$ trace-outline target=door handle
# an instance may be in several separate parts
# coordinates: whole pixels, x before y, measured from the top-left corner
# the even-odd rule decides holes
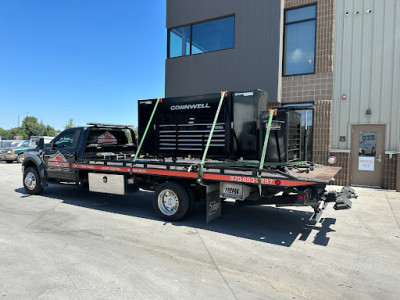
[[[379,156],[376,160],[380,162],[381,164],[382,159],[381,158],[381,154],[379,154]]]

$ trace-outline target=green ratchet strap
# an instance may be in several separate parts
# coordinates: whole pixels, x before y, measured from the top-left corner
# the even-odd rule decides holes
[[[151,115],[145,130],[140,142],[139,146],[137,149],[136,153],[134,157],[133,162],[136,162],[137,159],[143,143],[146,136],[151,123],[158,105],[161,101],[162,103],[162,98],[157,98],[157,99],[156,103],[154,107]]]
[[[268,123],[266,133],[263,147],[262,154],[260,162],[259,169],[260,170],[262,170],[264,166],[264,162],[266,154],[267,146],[269,138],[271,127],[273,117],[274,113],[276,110],[271,109]],[[260,196],[261,194],[261,171],[258,174],[258,188],[259,186]]]
[[[210,144],[214,131],[217,121],[222,105],[224,99],[227,95],[227,91],[221,91],[221,97],[219,103],[214,119],[211,130],[209,134],[208,140],[203,154],[202,161],[201,159],[198,175],[198,183],[200,184],[202,183],[203,169],[205,161]]]

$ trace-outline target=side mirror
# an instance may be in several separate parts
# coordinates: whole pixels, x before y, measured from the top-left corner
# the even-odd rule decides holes
[[[39,138],[38,142],[37,143],[36,149],[41,150],[43,150],[44,146],[44,138]]]

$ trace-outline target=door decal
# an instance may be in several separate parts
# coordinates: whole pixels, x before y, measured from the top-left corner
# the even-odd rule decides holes
[[[58,169],[56,170],[65,169],[69,169],[69,164],[66,159],[60,151],[57,151],[54,155],[50,156],[48,162],[48,168],[51,169]]]

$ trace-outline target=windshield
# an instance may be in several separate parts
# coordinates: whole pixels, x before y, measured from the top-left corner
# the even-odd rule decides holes
[[[30,145],[29,140],[27,140],[23,142],[20,146],[21,147],[29,147],[29,143]]]

